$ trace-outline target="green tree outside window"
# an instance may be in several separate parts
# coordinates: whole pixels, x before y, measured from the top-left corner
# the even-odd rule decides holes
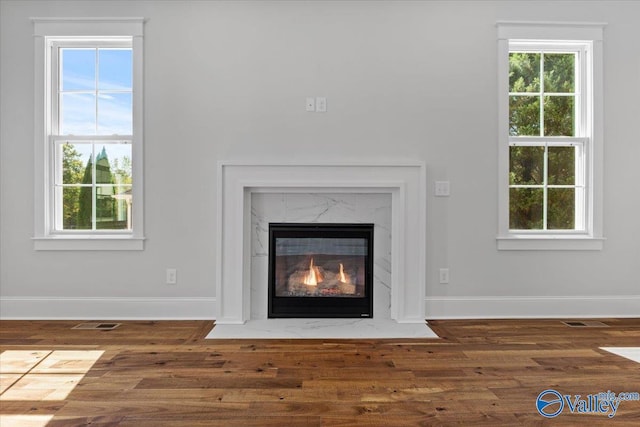
[[[510,145],[509,194],[509,229],[534,230],[575,229],[575,188],[558,186],[575,186],[575,165],[576,159],[575,146],[547,146],[542,140],[540,144],[514,144]],[[576,57],[574,53],[511,52],[509,56],[509,133],[511,137],[540,137],[575,136],[575,65]]]

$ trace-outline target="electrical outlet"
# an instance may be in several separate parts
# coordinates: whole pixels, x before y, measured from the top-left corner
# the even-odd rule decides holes
[[[177,284],[177,270],[174,268],[170,268],[166,270],[166,283],[169,284]]]
[[[441,268],[439,271],[439,282],[442,284],[448,284],[449,282],[449,269],[447,268]]]
[[[311,97],[307,97],[306,100],[306,111],[309,112],[314,112],[316,111],[316,107],[315,98]]]

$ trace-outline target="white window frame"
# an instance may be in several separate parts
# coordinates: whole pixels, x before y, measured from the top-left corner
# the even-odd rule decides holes
[[[501,250],[601,250],[603,246],[603,120],[603,58],[602,47],[604,24],[600,23],[509,22],[498,22],[498,116],[499,135],[498,162],[499,183],[498,194],[498,225],[497,248]],[[527,44],[534,50],[554,51],[553,44],[558,44],[559,51],[574,51],[581,55],[579,63],[582,68],[578,74],[583,80],[576,81],[579,105],[576,109],[576,137],[509,137],[509,58],[510,46],[521,52]],[[509,150],[511,145],[579,146],[582,150],[580,162],[577,166],[576,184],[585,191],[577,191],[576,203],[577,221],[576,230],[509,230]]]
[[[143,18],[31,18],[34,24],[35,66],[34,102],[35,106],[34,136],[35,150],[34,246],[34,250],[140,250],[144,249],[143,212],[143,56]],[[90,136],[91,141],[115,142],[122,141],[130,142],[132,147],[132,198],[134,202],[130,218],[132,226],[131,230],[62,230],[56,225],[55,176],[56,147],[62,139],[71,142],[78,138],[57,135],[57,72],[54,68],[57,61],[52,47],[59,45],[85,43],[93,44],[97,41],[118,44],[124,40],[131,42],[133,67],[133,89],[132,100],[133,106],[132,135],[102,136]],[[81,140],[88,141],[85,135]]]

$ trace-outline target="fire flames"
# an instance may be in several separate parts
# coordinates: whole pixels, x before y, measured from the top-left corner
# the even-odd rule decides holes
[[[304,276],[303,281],[304,284],[310,286],[317,286],[317,284],[323,281],[323,277],[319,270],[317,266],[314,266],[313,262],[313,258],[311,258],[309,269],[309,272]]]
[[[344,272],[343,264],[341,262],[339,265],[339,281],[343,283],[349,283],[349,281],[347,277]]]
[[[309,267],[308,271],[304,276],[302,281],[304,285],[311,286],[316,286],[324,280],[324,276],[318,267],[314,265],[313,258],[311,258]],[[343,283],[347,284],[350,283],[350,279],[348,275],[344,273],[344,268],[342,263],[340,263],[339,266],[338,280]]]

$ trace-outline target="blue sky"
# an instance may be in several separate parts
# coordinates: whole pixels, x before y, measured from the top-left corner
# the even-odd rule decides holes
[[[119,49],[63,48],[60,52],[60,134],[87,135],[131,135],[132,129],[132,54],[130,49]],[[80,154],[82,162],[85,166],[95,149],[94,158],[104,147],[112,165],[117,158],[122,165],[122,157],[132,158],[131,144],[102,143],[76,142],[73,147]]]
[[[63,48],[60,54],[61,71],[60,118],[60,133],[65,134],[91,134],[110,135],[114,134],[127,135],[132,134],[132,55],[130,49],[115,49]]]

